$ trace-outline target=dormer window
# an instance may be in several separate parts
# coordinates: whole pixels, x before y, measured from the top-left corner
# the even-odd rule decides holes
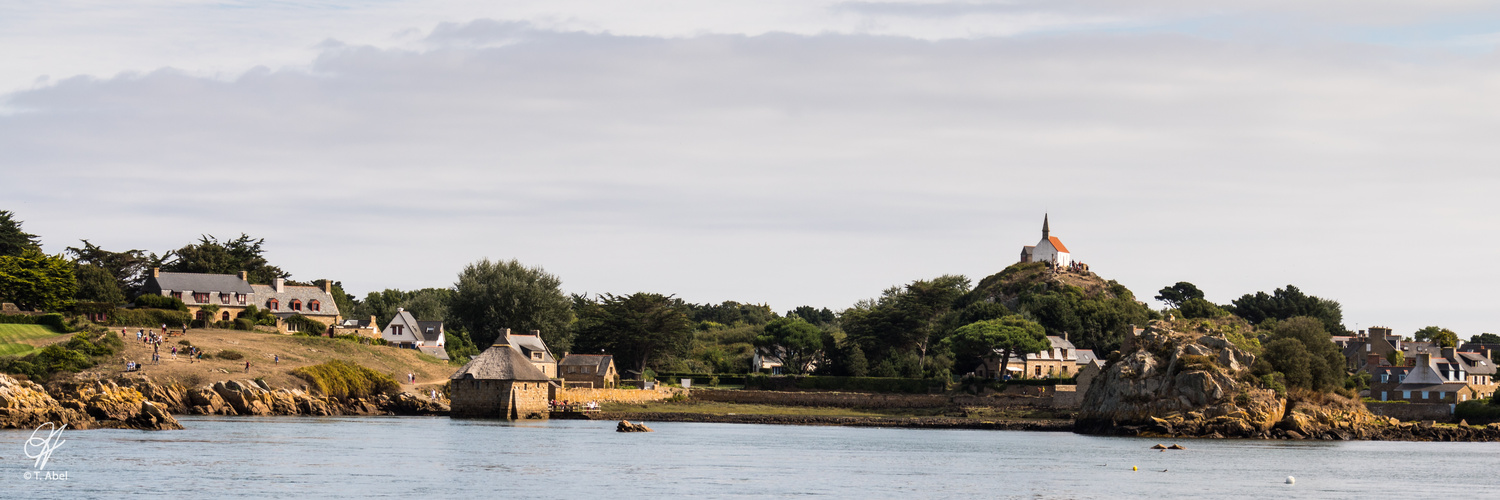
[[[207,303],[209,300],[210,294],[206,292],[193,292],[193,298],[196,303]]]
[[[534,360],[541,360],[543,355],[539,352],[533,352],[531,353],[533,361]]]
[[[183,293],[179,291],[174,291],[176,292],[171,292],[171,297],[174,299],[181,300],[183,296]]]
[[[315,312],[320,312],[320,302],[317,300],[311,300],[308,304],[308,310]]]
[[[236,293],[237,301],[239,305],[245,305],[247,301],[247,295],[240,293]]]
[[[302,304],[299,299],[295,299],[290,302],[289,306],[290,310],[295,311],[302,311]]]
[[[274,311],[279,310],[279,301],[276,299],[270,299],[267,304],[268,309]]]
[[[219,296],[220,302],[223,304],[230,304],[230,293],[220,293]]]

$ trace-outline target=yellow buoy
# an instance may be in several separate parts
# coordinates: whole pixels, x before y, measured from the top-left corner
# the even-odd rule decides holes
[[[1132,468],[1133,471],[1138,471],[1138,467],[1134,466]]]

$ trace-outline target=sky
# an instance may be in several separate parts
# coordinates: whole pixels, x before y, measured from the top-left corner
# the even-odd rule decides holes
[[[1022,246],[1037,243],[1043,214],[1074,257],[1148,301],[1164,285],[1192,281],[1216,303],[1288,285],[1342,303],[1347,327],[1389,326],[1405,334],[1430,324],[1453,328],[1463,337],[1500,330],[1500,232],[1500,140],[1500,6],[1483,1],[963,1],[367,1],[25,0],[0,5],[0,200],[53,254],[86,239],[109,250],[169,251],[205,235],[265,237],[268,259],[301,280],[338,279],[351,293],[450,286],[463,266],[480,259],[516,259],[559,276],[567,293],[665,293],[693,302],[764,302],[780,313],[803,304],[840,310],[895,285],[952,273],[979,280],[1015,262]]]

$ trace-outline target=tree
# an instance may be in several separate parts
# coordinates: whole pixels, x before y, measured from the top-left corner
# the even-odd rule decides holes
[[[0,210],[0,256],[21,256],[28,250],[40,251],[40,243],[37,235],[27,233],[22,230],[22,222],[14,219],[14,213],[6,210]]]
[[[1428,326],[1416,331],[1414,335],[1416,341],[1423,342],[1432,342],[1442,347],[1456,347],[1458,342],[1458,338],[1456,333],[1449,329],[1436,326]]]
[[[341,281],[335,281],[330,284],[331,293],[340,313],[346,318],[358,318],[357,313],[356,297],[348,293],[343,289]]]
[[[843,313],[839,322],[849,339],[859,345],[863,354],[875,365],[874,374],[887,374],[884,367],[889,367],[897,375],[912,377],[922,376],[926,368],[933,368],[926,363],[928,347],[946,331],[948,316],[970,290],[970,281],[964,276],[946,275],[930,280],[919,280],[905,286],[888,287],[878,299],[862,301]]]
[[[1179,310],[1183,318],[1191,319],[1200,318],[1214,318],[1228,315],[1228,312],[1214,304],[1202,298],[1195,298],[1185,299],[1179,306]]]
[[[75,276],[78,284],[75,298],[79,301],[86,302],[98,302],[118,305],[126,303],[126,299],[114,276],[103,268],[95,265],[79,263],[75,265]]]
[[[571,348],[572,335],[568,328],[574,319],[571,300],[560,290],[560,279],[538,267],[528,267],[515,260],[496,262],[484,259],[465,267],[459,274],[449,306],[449,314],[468,332],[474,343],[482,349],[487,348],[496,342],[505,327],[521,333],[538,329],[545,343],[554,351],[565,352]]]
[[[236,274],[245,270],[251,283],[270,284],[277,278],[291,278],[290,274],[275,266],[270,265],[264,255],[264,239],[254,239],[243,233],[238,238],[222,243],[215,237],[208,235],[201,236],[198,243],[185,246],[156,259],[161,262],[161,267],[164,271],[193,273]]]
[[[837,315],[832,311],[826,307],[820,309],[804,305],[787,312],[786,317],[790,317],[795,316],[815,325],[830,324],[836,323],[837,319]]]
[[[0,255],[0,300],[12,302],[25,309],[53,311],[62,309],[72,304],[77,294],[77,285],[74,263],[60,256],[49,256],[34,248],[27,248],[18,255]]]
[[[1393,366],[1404,366],[1405,362],[1404,353],[1399,350],[1393,350],[1386,354],[1386,360]]]
[[[1174,285],[1161,289],[1155,299],[1164,302],[1171,308],[1180,308],[1183,303],[1190,299],[1205,299],[1205,294],[1194,285],[1188,282],[1179,282]]]
[[[1007,373],[1009,359],[1015,355],[1022,356],[1051,348],[1045,330],[1040,324],[1015,316],[1008,316],[999,319],[980,321],[962,327],[944,341],[956,355],[972,358],[986,358],[998,352],[1001,360],[1000,373]]]
[[[1345,365],[1346,361],[1337,345],[1333,343],[1331,335],[1324,330],[1323,323],[1319,318],[1301,316],[1278,322],[1263,349],[1263,355],[1256,360],[1255,373],[1261,376],[1275,372],[1282,373],[1288,386],[1326,392],[1343,387],[1346,374]]]
[[[1473,343],[1496,344],[1500,344],[1500,335],[1489,333],[1483,333],[1471,337],[1470,342]]]
[[[644,373],[647,368],[666,364],[671,358],[686,354],[691,346],[694,325],[687,315],[686,306],[668,296],[654,293],[640,292],[626,296],[605,294],[595,299],[579,296],[574,296],[578,317],[576,341],[578,352],[611,352],[617,359],[630,362],[634,368]]]
[[[1284,320],[1294,317],[1303,316],[1316,318],[1322,322],[1324,331],[1342,334],[1348,330],[1342,324],[1342,315],[1341,306],[1338,302],[1305,294],[1292,284],[1282,289],[1276,289],[1272,295],[1260,291],[1253,295],[1247,294],[1231,302],[1230,312],[1257,325],[1269,319]]]
[[[799,317],[779,318],[771,321],[765,325],[763,334],[756,338],[755,346],[775,355],[781,359],[783,367],[793,374],[803,374],[810,371],[823,352],[824,344],[823,332],[816,326]]]
[[[146,279],[150,267],[151,259],[143,250],[133,249],[122,252],[112,252],[95,245],[85,239],[82,248],[69,247],[64,250],[81,265],[95,266],[107,271],[116,283],[116,287],[128,298],[133,298],[138,294]]]

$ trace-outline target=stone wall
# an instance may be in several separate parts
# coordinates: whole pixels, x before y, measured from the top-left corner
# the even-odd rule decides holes
[[[681,388],[663,387],[657,390],[611,389],[603,389],[575,388],[569,387],[557,389],[554,398],[560,401],[581,402],[593,401],[598,402],[611,402],[640,403],[667,399],[683,391]]]
[[[690,394],[694,400],[705,401],[793,406],[846,407],[871,408],[922,408],[945,407],[953,403],[947,395],[858,393],[836,392],[803,392],[735,390],[695,389]]]
[[[506,418],[509,414],[511,381],[483,380],[469,380],[452,381],[450,388],[451,412],[452,417],[475,418]]]
[[[1052,407],[1060,409],[1077,409],[1081,402],[1083,394],[1077,390],[1079,386],[1073,385],[1056,385],[1054,389],[1052,400]]]
[[[1446,422],[1452,419],[1451,407],[1447,404],[1384,403],[1366,402],[1365,406],[1372,413],[1382,416],[1394,418],[1403,421],[1410,421],[1433,420],[1441,422]]]
[[[515,408],[515,415],[521,418],[548,418],[549,412],[549,384],[545,382],[514,382],[513,393]]]

